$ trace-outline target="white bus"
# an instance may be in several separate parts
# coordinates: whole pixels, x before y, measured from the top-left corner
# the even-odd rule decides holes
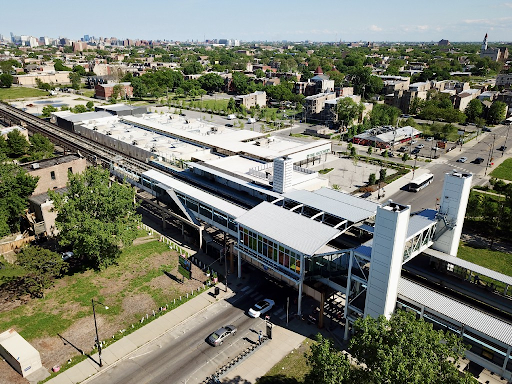
[[[428,173],[418,177],[410,182],[408,187],[409,191],[416,192],[417,192],[429,185],[433,180],[434,179],[434,175],[430,173]]]

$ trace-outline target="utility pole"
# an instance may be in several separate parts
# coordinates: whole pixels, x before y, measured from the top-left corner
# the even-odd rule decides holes
[[[504,147],[502,153],[502,158],[504,154],[507,147],[508,136],[509,134],[510,125],[507,125],[507,131]]]

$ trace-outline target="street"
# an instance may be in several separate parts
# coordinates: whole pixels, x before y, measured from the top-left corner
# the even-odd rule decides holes
[[[258,342],[258,334],[260,330],[265,334],[265,321],[260,318],[250,318],[247,314],[248,309],[258,301],[267,297],[275,300],[276,304],[270,313],[272,322],[283,322],[276,315],[284,316],[283,306],[286,301],[286,296],[293,293],[292,288],[279,287],[278,283],[265,277],[263,273],[251,271],[250,276],[251,284],[247,281],[237,284],[244,286],[235,296],[228,300],[215,303],[204,312],[198,314],[125,357],[118,363],[106,369],[87,382],[96,384],[105,383],[199,383],[212,374],[221,366],[227,363],[248,347]],[[238,329],[236,334],[227,338],[222,345],[215,348],[205,341],[211,333],[228,324],[234,324]]]

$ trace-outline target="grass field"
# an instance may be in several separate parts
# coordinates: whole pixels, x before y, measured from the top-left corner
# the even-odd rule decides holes
[[[490,175],[495,178],[507,180],[512,181],[512,159],[508,158],[510,159],[507,159],[494,170],[492,171]]]
[[[169,246],[150,238],[147,242],[125,248],[117,264],[99,272],[92,270],[72,274],[58,280],[53,288],[47,290],[44,298],[29,300],[27,304],[19,306],[10,311],[0,312],[0,329],[8,329],[13,326],[23,337],[29,340],[40,337],[56,335],[63,332],[80,318],[91,315],[91,299],[99,300],[109,306],[108,311],[99,307],[98,312],[109,318],[109,322],[115,323],[118,330],[140,320],[138,319],[150,309],[155,309],[168,303],[184,294],[184,290],[163,273],[172,270],[177,266],[177,252],[169,250]],[[0,271],[6,277],[20,274],[19,270],[15,268]],[[149,303],[145,309],[142,301]]]
[[[310,371],[306,361],[305,352],[309,351],[311,343],[315,342],[312,339],[306,338],[299,348],[296,349],[291,352],[275,365],[263,376],[257,380],[256,384],[266,384],[277,383],[288,384],[303,383],[305,375]]]
[[[457,256],[462,259],[501,273],[512,277],[512,254],[503,252],[495,251],[483,248],[474,248],[462,243],[459,247]]]
[[[12,87],[10,88],[0,88],[0,100],[8,100],[24,98],[35,97],[48,96],[48,92],[38,89],[33,88],[17,87]]]

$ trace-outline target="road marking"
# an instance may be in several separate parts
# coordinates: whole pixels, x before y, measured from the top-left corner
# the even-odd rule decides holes
[[[130,357],[128,358],[130,359],[134,359],[148,354],[152,352],[153,351],[148,351],[148,352],[138,355]]]

